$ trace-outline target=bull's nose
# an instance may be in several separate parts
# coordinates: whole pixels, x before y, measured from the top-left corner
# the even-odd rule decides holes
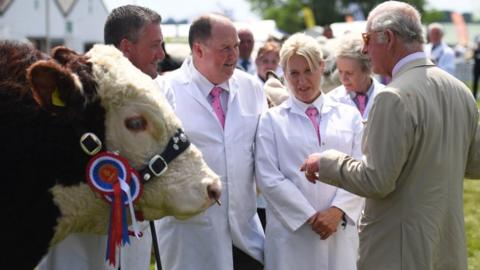
[[[207,187],[207,191],[208,195],[211,200],[216,201],[216,203],[220,205],[221,204],[219,198],[220,200],[221,193],[220,186],[217,184],[209,184]]]

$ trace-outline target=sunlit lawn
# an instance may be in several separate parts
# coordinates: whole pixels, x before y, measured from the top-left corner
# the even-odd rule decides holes
[[[465,180],[464,193],[464,202],[465,222],[467,239],[468,247],[468,258],[469,270],[476,270],[480,269],[480,201],[480,180]]]

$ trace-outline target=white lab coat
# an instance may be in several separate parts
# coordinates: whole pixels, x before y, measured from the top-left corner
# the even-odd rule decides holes
[[[65,269],[72,270],[79,270],[98,269],[113,270],[118,268],[110,266],[106,261],[106,252],[107,236],[94,234],[80,233],[73,233],[50,250],[37,267],[37,270],[61,270]],[[152,241],[148,222],[141,222],[140,227],[143,235],[139,240],[134,237],[130,237],[130,245],[121,248],[120,257],[117,252],[117,260],[119,260],[121,269],[129,269],[148,270],[150,266],[150,258]]]
[[[42,260],[36,270],[60,270],[64,269],[75,270],[100,269],[116,269],[106,263],[106,253],[107,235],[101,235],[82,233],[73,233],[54,247],[50,249],[48,253]],[[138,223],[143,235],[140,239],[134,237],[130,237],[130,245],[121,248],[120,255],[117,251],[117,260],[119,260],[119,265],[121,269],[149,270],[150,266],[150,262],[152,242],[148,221]],[[175,108],[175,103],[174,96],[163,76],[157,76],[154,81],[160,91],[167,100],[171,107]]]
[[[303,110],[295,103],[293,96],[280,105],[271,109],[260,118],[256,142],[256,178],[267,201],[267,220],[265,250],[265,270],[347,270],[356,269],[358,238],[356,223],[363,207],[363,199],[336,187],[320,183],[313,184],[307,181],[303,173],[298,169],[309,154],[335,148],[357,158],[361,157],[362,118],[357,110],[321,96],[323,103],[320,113],[320,125],[321,143],[320,147],[313,126]],[[332,206],[336,206],[345,212],[347,223],[346,229],[339,224],[337,232],[324,241],[305,223],[314,213],[327,209]]]
[[[175,95],[176,107],[175,112],[182,122],[183,127],[191,142],[199,148],[207,164],[221,177],[222,185],[221,206],[213,205],[203,213],[186,220],[179,220],[170,216],[157,221],[157,228],[162,268],[170,270],[232,270],[232,244],[257,260],[263,263],[264,234],[256,210],[254,175],[254,140],[260,115],[267,107],[265,95],[252,76],[237,69],[229,80],[229,92],[225,123],[225,129],[223,130],[208,100],[192,81],[190,57],[184,61],[181,68],[166,75]]]
[[[358,110],[358,108],[343,85],[341,85],[326,94],[326,96],[337,102],[349,105],[353,107]],[[368,102],[363,115],[363,119],[366,120],[374,102],[375,97],[381,89],[383,89],[385,86],[372,77],[373,88],[372,92],[368,98]]]

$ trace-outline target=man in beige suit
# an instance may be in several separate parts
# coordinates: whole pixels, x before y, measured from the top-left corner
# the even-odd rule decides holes
[[[387,269],[392,270],[437,269],[467,269],[467,261],[463,211],[463,176],[480,177],[479,136],[477,130],[478,114],[476,104],[468,88],[456,79],[430,62],[422,50],[423,37],[420,16],[417,10],[408,4],[389,0],[381,4],[370,12],[367,23],[367,33],[363,34],[365,44],[363,49],[371,58],[374,72],[392,78],[391,83],[376,97],[365,128],[362,146],[365,158],[358,160],[337,151],[330,150],[309,156],[301,168],[310,181],[318,180],[341,188],[367,198],[363,216],[360,223],[360,244],[358,264],[358,270]]]

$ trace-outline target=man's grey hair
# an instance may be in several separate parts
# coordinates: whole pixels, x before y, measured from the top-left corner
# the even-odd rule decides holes
[[[432,29],[436,29],[440,31],[442,35],[444,32],[444,28],[442,24],[438,23],[434,22],[436,23],[433,23],[429,24],[427,28],[429,33]]]
[[[406,44],[419,43],[424,43],[424,38],[422,32],[421,16],[417,9],[411,5],[403,2],[395,1],[388,1],[380,4],[373,9],[369,14],[367,22],[367,30],[371,32],[387,30],[387,29],[392,31],[402,38]]]
[[[335,52],[335,58],[342,57],[350,58],[358,62],[363,72],[370,74],[371,72],[371,63],[370,59],[367,54],[362,53],[363,48],[364,44],[362,40],[359,35],[348,34],[341,38],[342,39],[338,42],[338,46]]]
[[[162,19],[158,13],[148,8],[134,5],[125,5],[112,10],[107,19],[104,29],[104,40],[105,44],[112,44],[117,47],[124,38],[134,43],[138,41],[139,37],[144,26],[153,23],[160,24]]]

